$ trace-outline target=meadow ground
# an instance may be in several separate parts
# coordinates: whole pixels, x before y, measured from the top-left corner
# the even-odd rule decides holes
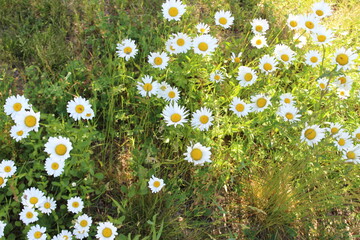
[[[335,51],[342,47],[360,53],[360,6],[357,0],[335,0],[331,2],[333,14],[320,22],[334,32],[334,40],[326,46],[315,45],[307,31],[297,31],[309,41],[300,49],[293,38],[294,32],[285,24],[289,14],[310,14],[313,0],[295,1],[273,0],[187,0],[182,2],[188,6],[180,21],[167,21],[161,12],[163,0],[86,0],[0,0],[0,105],[4,107],[7,97],[18,94],[26,97],[34,110],[41,113],[39,130],[30,132],[28,137],[17,142],[9,135],[14,122],[4,111],[0,111],[0,161],[4,159],[14,160],[17,172],[4,183],[0,182],[0,220],[6,223],[4,239],[25,239],[30,227],[36,224],[45,227],[49,239],[64,230],[73,230],[74,220],[80,215],[69,212],[67,202],[69,198],[79,196],[85,204],[82,212],[92,217],[93,225],[86,239],[96,239],[98,222],[110,221],[119,230],[116,239],[354,239],[360,238],[360,165],[345,161],[346,151],[337,145],[338,137],[327,130],[324,138],[312,147],[300,139],[306,125],[318,125],[323,129],[329,128],[331,123],[339,123],[343,131],[352,136],[346,140],[357,146],[359,140],[351,134],[360,127],[359,56],[354,62],[355,67],[339,71],[332,61]],[[173,33],[183,32],[194,38],[198,35],[196,26],[200,21],[210,26],[210,34],[218,40],[218,46],[213,54],[206,56],[190,52],[170,55],[169,65],[164,69],[157,69],[147,62],[149,53],[165,51],[165,43]],[[137,85],[145,75],[150,75],[159,83],[165,81],[180,91],[179,104],[189,111],[188,122],[181,126],[168,126],[161,113],[168,102],[160,97],[140,95]],[[22,201],[24,190],[34,186],[56,201],[57,208],[49,214],[39,213],[39,220],[29,225],[20,220],[19,215],[23,208]],[[62,136],[71,140],[72,148],[63,173],[59,177],[49,176],[43,164],[50,155],[44,151],[48,138]],[[294,61],[287,66],[280,61],[275,72],[266,75],[259,67],[259,59],[266,54],[273,55],[276,44],[286,44],[296,52]],[[249,103],[254,95],[264,93],[271,103],[265,110],[238,117],[230,108],[233,98],[238,97]],[[79,95],[90,101],[95,117],[90,120],[73,120],[67,111],[67,103]],[[300,116],[297,122],[286,121],[277,114],[282,93],[292,93]],[[211,161],[201,166],[184,160],[188,147],[198,142],[211,149]],[[270,27],[266,34],[267,47],[258,49],[249,43],[254,36],[250,22],[255,18],[267,19]],[[211,127],[205,132],[190,125],[191,114],[202,107],[211,109],[213,118]],[[127,38],[135,40],[139,52],[128,61],[116,55],[116,44]],[[256,70],[258,78],[254,84],[242,87],[237,79],[238,67],[244,65]],[[214,14],[222,9],[231,11],[235,23],[227,29],[215,25]],[[312,67],[305,63],[305,54],[310,50],[318,50],[324,57],[318,66]],[[344,73],[354,81],[343,97],[339,92],[336,83]],[[153,174],[162,179],[166,185],[157,193],[152,193],[147,184]],[[217,70],[224,72],[225,79],[221,82],[210,81],[209,76]],[[320,78],[327,78],[327,90],[321,90],[318,83]],[[240,62],[232,62],[231,52],[242,53]]]

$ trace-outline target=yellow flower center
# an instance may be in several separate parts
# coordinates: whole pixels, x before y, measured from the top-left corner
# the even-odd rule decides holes
[[[86,116],[86,117],[90,117],[91,115],[91,113],[87,113]]]
[[[235,109],[239,112],[243,112],[245,108],[244,105],[239,103],[239,104],[236,105]]]
[[[4,183],[4,178],[2,177],[0,177],[0,185],[1,187]]]
[[[298,23],[296,21],[292,20],[291,22],[290,20],[290,26],[295,28],[296,26],[297,28]]]
[[[342,138],[338,140],[338,144],[341,146],[344,146],[346,142],[345,139]]]
[[[36,125],[37,121],[35,117],[30,115],[31,116],[26,116],[24,122],[27,127],[34,127]]]
[[[265,63],[263,66],[266,71],[268,71],[272,70],[273,67],[272,66],[270,63]]]
[[[222,16],[219,20],[219,23],[223,25],[225,25],[227,23],[227,19],[223,17]]]
[[[130,47],[125,47],[124,50],[123,50],[125,54],[130,54],[132,52],[132,48]]]
[[[179,122],[181,119],[181,115],[177,113],[173,113],[175,114],[172,114],[170,118],[172,122]]]
[[[86,227],[88,224],[87,220],[81,220],[80,223],[81,228],[82,227]]]
[[[174,99],[176,95],[174,91],[170,91],[168,94],[168,97],[172,99],[173,97]]]
[[[83,105],[80,104],[75,107],[75,111],[80,114],[81,114],[84,110],[85,109]]]
[[[332,128],[331,129],[331,133],[334,134],[338,133],[339,129],[335,127],[334,127]]]
[[[315,130],[310,128],[311,129],[307,129],[305,132],[305,137],[310,140],[313,140],[316,136],[317,134]]]
[[[292,101],[288,98],[285,98],[284,102],[288,104]]]
[[[261,39],[257,39],[259,40],[256,40],[256,45],[261,45],[262,43]]]
[[[317,38],[319,42],[325,42],[326,40],[326,36],[324,35],[318,35]]]
[[[341,65],[343,66],[344,65],[348,64],[349,60],[348,56],[345,54],[339,54],[336,58],[336,62]]]
[[[320,87],[321,89],[325,89],[326,87],[327,86],[323,83],[320,83]]]
[[[102,234],[103,236],[108,238],[108,237],[112,236],[112,230],[111,229],[106,227],[106,229],[105,227],[102,231]]]
[[[207,29],[201,28],[200,31],[202,33],[204,33],[206,30]]]
[[[256,31],[261,32],[263,29],[264,28],[260,25],[257,25],[255,28]]]
[[[316,63],[318,60],[318,58],[314,56],[313,55],[310,59],[310,60],[312,63]]]
[[[38,202],[38,198],[36,197],[31,197],[30,199],[30,203],[33,204],[39,203]]]
[[[360,140],[360,133],[357,133],[356,136],[356,138]]]
[[[67,147],[63,144],[58,144],[55,148],[55,152],[56,154],[61,156],[65,155],[67,151]]]
[[[203,154],[201,150],[196,148],[192,150],[190,156],[191,154],[191,158],[196,161],[200,160],[201,159]]]
[[[323,16],[324,14],[325,13],[321,10],[316,10],[316,12],[315,13],[319,16]]]
[[[306,20],[305,25],[308,29],[313,29],[314,27],[314,23],[310,21],[307,21]]]
[[[203,125],[204,124],[208,123],[209,119],[209,117],[205,115],[203,115],[200,117],[200,121]]]
[[[24,132],[21,130],[15,133],[19,136],[22,136]]]
[[[290,120],[294,118],[294,115],[291,113],[286,113],[285,117]]]
[[[166,90],[166,86],[162,86],[159,88],[163,91],[165,91]]]
[[[286,62],[289,61],[289,56],[287,54],[283,54],[282,56],[281,54],[281,59]]]
[[[215,75],[214,78],[217,82],[218,81],[221,79],[221,76],[219,75]]]
[[[52,205],[48,202],[45,202],[44,204],[44,208],[49,209],[51,206]]]
[[[181,38],[177,40],[177,45],[179,46],[183,46],[185,44],[185,40]]]
[[[234,60],[234,62],[239,63],[240,63],[241,59],[239,57],[235,57]]]
[[[42,233],[38,231],[34,233],[34,238],[38,239],[42,237]]]
[[[346,81],[346,77],[339,77],[338,80],[342,83],[340,84],[344,84],[348,81]]]
[[[169,15],[172,17],[176,17],[177,16],[179,12],[177,8],[175,7],[171,7],[168,11]]]
[[[198,46],[199,50],[203,51],[207,51],[208,49],[208,44],[204,42],[202,42],[198,44]]]
[[[54,170],[60,169],[59,168],[59,164],[56,162],[55,162],[51,164],[51,168]]]
[[[163,59],[160,57],[155,57],[154,60],[154,64],[157,65],[161,65],[163,63]]]
[[[73,208],[78,208],[80,204],[78,203],[80,202],[73,202],[72,205]]]
[[[5,173],[6,171],[7,173],[11,171],[11,167],[9,166],[5,166],[4,169]]]
[[[30,219],[33,218],[34,214],[31,212],[27,212],[26,214],[26,218]]]
[[[154,181],[153,186],[157,188],[160,186],[160,182],[158,181]]]
[[[147,92],[151,91],[153,88],[152,84],[150,83],[146,83],[143,85],[143,89]]]
[[[351,159],[355,159],[356,155],[353,151],[348,151],[346,155],[347,157],[347,158]]]
[[[251,81],[253,79],[253,75],[250,73],[246,73],[244,76],[245,81]]]
[[[259,108],[262,108],[266,105],[267,101],[265,98],[259,98],[256,103]]]
[[[15,103],[13,106],[13,110],[18,112],[19,111],[22,109],[22,104],[20,103]]]
[[[169,47],[171,51],[175,51],[175,49],[171,44],[170,47]]]

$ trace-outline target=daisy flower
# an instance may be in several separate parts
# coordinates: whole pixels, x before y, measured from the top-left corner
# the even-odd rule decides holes
[[[201,23],[199,23],[196,27],[196,28],[198,32],[198,33],[205,34],[209,33],[210,29],[210,28],[207,24]]]
[[[17,167],[15,165],[14,161],[10,160],[3,160],[0,164],[0,175],[1,173],[4,177],[9,178],[7,177],[12,177],[13,174],[15,174]]]
[[[22,203],[24,206],[31,207],[31,208],[35,206],[35,207],[39,207],[45,199],[44,193],[38,189],[34,187],[32,187],[25,190],[24,191],[22,197]]]
[[[250,67],[244,66],[240,66],[238,69],[238,75],[236,78],[239,82],[240,86],[244,87],[249,86],[253,84],[254,84],[257,79],[257,76],[255,70],[251,69]]]
[[[336,78],[334,83],[337,87],[350,90],[352,87],[353,81],[351,77],[349,76],[341,75],[343,76],[340,76]]]
[[[353,137],[355,140],[359,142],[360,140],[360,127],[358,127],[353,133]]]
[[[97,232],[96,237],[97,238],[100,240],[111,240],[115,239],[115,236],[118,235],[117,230],[117,228],[110,222],[100,222],[97,228]]]
[[[0,221],[0,238],[4,237],[4,230],[6,226],[6,223],[2,221]]]
[[[277,62],[275,58],[269,55],[264,55],[260,60],[259,66],[260,70],[266,74],[268,74],[275,71],[277,68]]]
[[[265,33],[269,28],[269,24],[268,24],[267,20],[263,19],[253,19],[252,23],[251,21],[252,29],[253,33],[256,34],[264,35]]]
[[[149,179],[148,184],[149,188],[151,189],[152,193],[156,193],[160,191],[165,185],[163,179],[160,179],[156,177],[153,174],[152,177]]]
[[[91,109],[87,109],[85,112],[85,116],[84,114],[83,119],[88,120],[92,119],[94,116],[94,111],[90,108]]]
[[[330,134],[335,135],[333,134],[337,134],[339,133],[341,128],[342,128],[342,125],[338,123],[331,123],[330,121],[329,125],[331,126],[327,129],[330,133]]]
[[[208,130],[211,125],[214,118],[212,116],[212,111],[209,109],[205,107],[202,107],[202,108],[193,113],[192,117],[191,124],[194,128],[198,128],[202,131]]]
[[[169,87],[165,90],[164,99],[171,102],[174,101],[172,102],[177,102],[180,98],[180,94],[179,90],[175,87]]]
[[[162,11],[164,18],[170,21],[172,20],[179,21],[181,17],[185,12],[186,5],[183,4],[181,0],[166,0],[166,2],[162,4]]]
[[[257,94],[259,95],[252,96],[251,99],[251,105],[252,111],[257,112],[261,112],[263,111],[271,105],[270,99],[271,98],[263,94]]]
[[[91,109],[91,105],[87,99],[80,97],[75,97],[74,99],[69,101],[67,104],[67,111],[71,117],[75,120],[79,120],[85,117],[86,112],[90,109]]]
[[[4,175],[3,173],[0,173],[0,188],[1,188],[5,187],[8,180]]]
[[[291,105],[295,104],[294,97],[291,93],[285,93],[281,95],[280,96],[280,104],[283,105]]]
[[[148,63],[149,63],[155,68],[164,69],[167,67],[169,59],[169,58],[165,51],[160,53],[156,52],[150,52],[149,56],[148,57]],[[173,46],[174,48],[176,47],[174,46]]]
[[[241,63],[241,60],[242,52],[240,52],[236,55],[233,51],[231,54],[231,61],[234,63]]]
[[[201,143],[197,143],[195,144],[187,147],[187,151],[188,152],[184,153],[185,157],[185,160],[191,163],[194,163],[194,165],[202,165],[207,162],[211,162],[210,158],[211,156],[211,154],[210,147],[206,147],[200,144]]]
[[[46,228],[44,227],[42,227],[37,224],[37,225],[31,227],[27,234],[27,236],[28,240],[46,240],[47,237],[45,232],[46,230]]]
[[[277,114],[281,117],[282,117],[284,121],[288,121],[292,123],[299,121],[301,116],[302,115],[298,114],[299,110],[295,107],[293,105],[287,104],[288,105],[283,105],[279,107]]]
[[[38,214],[35,210],[34,208],[30,207],[24,207],[20,213],[19,216],[20,216],[20,220],[26,225],[36,222],[38,219]]]
[[[214,72],[210,74],[210,76],[209,80],[213,82],[218,82],[218,83],[223,81],[224,79],[224,73],[222,71],[218,70],[214,71]]]
[[[92,224],[92,218],[85,214],[81,215],[76,219],[74,228],[79,231],[84,230],[87,232],[89,231],[90,227]]]
[[[140,93],[140,95],[144,97],[149,96],[156,95],[158,90],[158,84],[155,80],[154,82],[152,76],[146,75],[142,77],[141,81],[137,82],[137,88]]]
[[[344,150],[349,148],[353,146],[353,142],[349,133],[342,131],[333,136],[336,141],[334,141],[335,146],[339,149],[337,150]]]
[[[279,45],[276,45],[274,52],[276,59],[286,64],[287,64],[291,63],[294,59],[295,52],[290,49],[291,48],[287,46],[282,44],[277,44]]]
[[[330,5],[326,3],[323,1],[315,3],[312,5],[312,9],[317,18],[321,18],[320,19],[325,17],[330,16],[332,15],[332,11]]]
[[[318,51],[314,50],[312,50],[308,51],[305,55],[305,62],[306,64],[311,66],[314,67],[320,64],[321,60],[321,55]]]
[[[63,240],[71,240],[73,236],[71,232],[67,230],[62,230],[56,237],[58,238],[56,239]]]
[[[316,31],[312,32],[311,36],[314,43],[318,45],[331,44],[331,43],[334,39],[333,33],[332,30],[324,28],[325,27],[319,27]]]
[[[267,47],[268,46],[266,42],[266,37],[262,35],[256,34],[251,40],[251,44],[252,46],[257,48],[260,49],[264,47]]]
[[[230,110],[234,112],[238,117],[243,117],[247,115],[251,110],[251,106],[239,98],[238,97],[234,97],[232,101],[230,106]]]
[[[349,49],[346,50],[344,47],[340,47],[342,48],[336,50],[335,55],[334,53],[333,63],[337,65],[339,70],[343,69],[344,70],[350,69],[350,67],[354,62],[354,61],[358,56],[356,53]]]
[[[166,96],[166,91],[169,87],[170,89],[170,85],[164,81],[162,82],[159,84],[158,83],[158,88],[157,95],[160,97],[165,98]]]
[[[43,213],[48,215],[53,211],[56,209],[56,203],[54,199],[55,198],[49,197],[45,197],[44,200],[39,207],[39,210]]]
[[[175,50],[173,51],[176,53],[185,53],[192,48],[192,40],[187,34],[179,32],[180,33],[174,34],[172,39],[173,43],[172,45]]]
[[[173,39],[174,41],[173,37],[170,37],[165,44],[165,48],[168,53],[172,54],[176,54],[176,51],[174,47],[174,43]]]
[[[295,47],[300,48],[301,48],[306,45],[307,41],[306,37],[301,35],[297,33],[296,32],[294,36],[293,37],[293,38],[295,45]]]
[[[17,126],[27,132],[34,130],[36,132],[38,131],[40,118],[40,112],[35,113],[31,108],[29,111],[22,111],[17,113],[14,120]]]
[[[25,129],[17,125],[14,125],[10,130],[10,136],[17,142],[25,138],[29,135],[29,132]]]
[[[329,80],[328,78],[321,78],[317,80],[318,85],[321,90],[326,90],[328,88],[328,84]]]
[[[360,163],[360,145],[355,145],[343,151],[343,156],[342,156],[345,161],[346,159],[346,162],[352,162],[358,164]]]
[[[302,28],[306,30],[311,32],[314,31],[318,30],[319,26],[320,26],[319,21],[319,19],[313,14],[309,14],[307,15],[303,15],[300,21],[301,21],[301,24]]]
[[[170,103],[170,104],[166,106],[163,110],[162,115],[167,125],[167,126],[174,125],[175,127],[178,125],[184,126],[183,125],[184,123],[188,121],[187,120],[186,118],[188,114],[188,111],[184,109],[186,108],[181,106],[180,106],[176,103]]]
[[[19,95],[15,95],[17,96],[11,96],[7,98],[5,102],[4,109],[5,114],[11,116],[14,120],[18,113],[25,110],[26,109],[30,109],[30,105],[28,103],[29,100],[25,98],[26,97]]]
[[[341,99],[347,99],[350,95],[350,91],[346,89],[342,88],[339,88],[337,91],[338,97]]]
[[[233,23],[234,19],[235,18],[231,16],[231,12],[229,11],[219,10],[221,11],[216,12],[215,15],[215,24],[221,26],[226,29],[230,27]]]
[[[302,140],[300,141],[306,142],[309,146],[313,146],[320,142],[325,136],[325,129],[319,127],[321,126],[317,125],[310,125],[312,126],[307,126],[302,130],[300,139]]]
[[[70,156],[70,151],[73,149],[72,144],[69,138],[58,136],[60,137],[49,137],[48,142],[44,145],[45,147],[45,152],[49,154],[51,158],[59,160],[65,160],[69,158]]]
[[[61,175],[63,173],[65,164],[65,160],[56,159],[49,157],[51,158],[47,158],[45,162],[45,169],[48,175],[53,175],[51,176],[57,177]]]
[[[296,15],[290,14],[287,20],[287,25],[290,29],[294,30],[299,29],[300,23],[300,19],[302,18],[298,15]]]
[[[129,39],[125,39],[120,43],[118,43],[116,49],[117,49],[116,54],[117,52],[118,57],[125,58],[126,62],[127,61],[131,58],[135,57],[136,53],[137,55],[138,50],[134,40]]]
[[[76,239],[81,239],[88,238],[89,236],[89,231],[91,230],[85,231],[87,230],[82,230],[75,228],[74,227],[73,234]]]
[[[84,204],[81,198],[79,197],[73,197],[69,199],[68,198],[67,205],[68,211],[76,214],[82,211],[82,210],[84,206]]]
[[[206,34],[195,37],[193,40],[193,44],[194,52],[198,54],[207,55],[208,55],[215,51],[215,50],[218,45],[217,43],[218,41],[217,39],[207,34]]]

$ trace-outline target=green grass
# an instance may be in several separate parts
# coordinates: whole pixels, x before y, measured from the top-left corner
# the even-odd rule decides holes
[[[179,23],[163,19],[161,12],[162,1],[128,0],[91,1],[62,1],[0,0],[0,106],[11,95],[24,94],[41,114],[40,130],[17,144],[9,135],[13,120],[0,111],[0,159],[13,159],[20,170],[0,192],[0,219],[9,223],[5,230],[6,239],[24,238],[29,228],[20,221],[18,215],[22,207],[19,200],[25,188],[37,187],[55,198],[58,204],[56,212],[40,218],[39,224],[47,227],[47,233],[51,236],[71,227],[74,216],[66,211],[66,200],[72,196],[81,196],[85,203],[84,212],[93,217],[94,222],[111,220],[119,229],[118,239],[347,239],[360,237],[359,200],[359,165],[345,164],[329,136],[313,148],[300,141],[300,133],[306,123],[325,125],[324,122],[339,122],[350,132],[359,127],[359,99],[355,96],[360,85],[356,71],[348,73],[355,80],[350,99],[340,101],[334,91],[321,93],[314,81],[324,73],[328,73],[334,68],[328,60],[331,52],[340,47],[359,47],[360,8],[355,0],[334,2],[335,13],[324,23],[337,30],[334,45],[326,48],[326,59],[323,71],[306,66],[301,57],[311,46],[297,51],[297,59],[287,70],[283,67],[270,76],[261,75],[254,85],[244,88],[239,86],[236,80],[238,65],[230,62],[231,52],[243,52],[242,64],[257,68],[259,58],[265,54],[272,54],[274,45],[281,43],[293,46],[292,33],[284,26],[288,13],[305,14],[314,1],[306,0],[295,4],[281,0],[256,2],[252,0],[236,1],[184,1],[189,7]],[[192,129],[190,125],[175,128],[166,126],[161,115],[166,101],[156,98],[143,98],[138,94],[136,83],[143,75],[151,75],[158,81],[165,81],[181,90],[180,104],[192,112],[203,106],[211,107],[215,119],[211,130],[204,132]],[[220,40],[219,46],[212,58],[203,58],[191,52],[173,57],[166,70],[153,69],[147,62],[149,52],[163,51],[165,43],[171,33],[182,31],[192,36],[196,35],[195,25],[200,21],[211,25],[211,34]],[[58,135],[70,138],[74,147],[64,173],[60,178],[48,177],[42,164],[47,157],[43,147],[49,137]],[[236,117],[229,109],[232,98],[237,96],[247,100],[258,92],[270,94],[273,106],[261,113],[253,113],[243,118]],[[303,121],[291,125],[279,119],[276,114],[280,94],[291,91],[295,96]],[[96,117],[88,122],[74,122],[67,114],[65,104],[75,96],[82,96],[90,100]],[[192,141],[211,147],[212,163],[199,167],[184,161],[183,154]],[[250,20],[261,17],[268,20],[271,27],[267,35],[269,49],[254,49],[249,43],[252,37]],[[116,44],[126,37],[135,40],[140,50],[136,57],[127,62],[116,57]],[[232,28],[224,30],[214,26],[213,19],[215,11],[228,8],[236,19]],[[164,179],[166,186],[161,192],[152,195],[146,183],[153,174]],[[226,69],[229,76],[221,85],[208,82],[209,73],[220,68]],[[93,240],[96,230],[94,226],[90,232]],[[338,73],[331,72],[331,79]]]

